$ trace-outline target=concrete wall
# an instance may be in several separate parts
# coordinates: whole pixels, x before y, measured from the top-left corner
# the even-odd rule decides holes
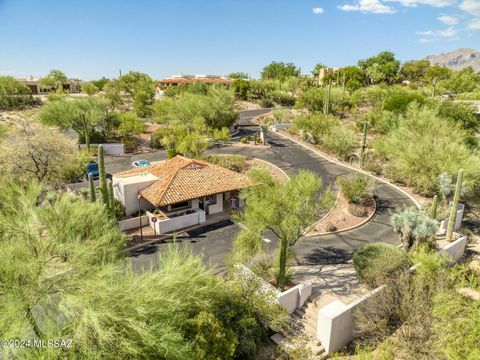
[[[209,205],[209,214],[213,214],[218,213],[223,211],[223,193],[219,193],[221,194],[216,194],[216,204],[213,204]]]
[[[140,221],[139,217],[135,217],[127,219],[121,220],[117,222],[119,229],[123,231],[126,230],[137,228],[140,226]],[[148,219],[149,218],[145,215],[141,217],[142,226],[144,226],[148,224],[149,223]]]
[[[272,126],[272,130],[275,131],[283,130],[288,129],[294,126],[292,125],[294,124],[275,124],[273,125]]]
[[[297,285],[293,287],[279,294],[278,293],[277,299],[280,305],[286,309],[289,314],[292,314],[295,310],[297,308],[299,292],[299,285]]]
[[[104,154],[106,155],[113,156],[117,156],[124,155],[125,153],[125,145],[120,143],[108,143],[106,144],[102,144],[104,149]],[[86,144],[79,144],[79,145],[81,149],[85,149],[86,148]],[[91,148],[96,147],[100,144],[90,144]]]
[[[77,191],[82,188],[88,188],[89,186],[88,182],[80,182],[78,183],[74,183],[66,185],[67,191],[69,192],[73,192]],[[97,187],[99,186],[99,180],[94,180],[94,184],[96,188]]]
[[[155,215],[147,211],[147,215],[149,219],[149,223],[152,228],[154,228],[157,234],[163,234],[172,232],[186,228],[195,225],[199,224],[201,218],[205,219],[205,212],[200,209],[196,209],[194,213],[162,220],[158,220],[157,222],[153,223],[151,219]]]
[[[464,254],[467,241],[467,236],[461,235],[460,236],[457,240],[456,240],[450,243],[439,250],[440,255],[441,254],[446,254],[453,260],[451,261],[458,262],[462,258]]]
[[[126,216],[129,216],[137,212],[138,212],[138,193],[157,180],[150,179],[142,182],[128,183],[123,183],[118,181],[114,176],[112,180],[113,183],[115,198],[123,204],[125,208],[125,212]],[[152,204],[142,198],[140,201],[140,208],[143,210],[152,209]]]

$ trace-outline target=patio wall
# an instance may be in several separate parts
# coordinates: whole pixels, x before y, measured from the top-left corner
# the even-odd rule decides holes
[[[125,153],[125,145],[120,143],[109,143],[107,144],[102,144],[104,149],[104,154],[106,155],[113,156],[117,156],[124,155]],[[80,149],[84,149],[86,148],[86,144],[79,144]],[[91,148],[98,148],[98,144],[90,144]]]
[[[175,217],[162,220],[159,220],[153,224],[152,219],[155,215],[147,211],[146,213],[148,217],[150,226],[156,230],[157,234],[161,234],[168,233],[176,231],[195,225],[199,224],[202,217],[201,215],[204,214],[204,211],[200,209],[196,209],[194,213]]]
[[[123,231],[140,227],[140,221],[139,217],[135,217],[127,219],[121,220],[117,222],[119,229]],[[148,224],[149,223],[148,218],[145,214],[141,218],[142,226],[144,226]]]
[[[210,204],[208,210],[209,210],[209,214],[213,214],[218,213],[223,211],[223,193],[219,193],[221,194],[216,194],[216,204]]]

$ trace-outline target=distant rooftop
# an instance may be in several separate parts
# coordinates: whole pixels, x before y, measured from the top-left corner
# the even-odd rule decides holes
[[[221,75],[203,74],[191,75],[193,74],[176,74],[178,75],[173,75],[168,78],[159,81],[159,85],[176,85],[192,83],[220,84],[231,84],[233,81],[233,79]]]

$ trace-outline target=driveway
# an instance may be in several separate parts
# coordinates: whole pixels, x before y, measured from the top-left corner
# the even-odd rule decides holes
[[[415,206],[412,200],[400,191],[390,185],[380,182],[376,182],[376,190],[377,212],[369,222],[355,229],[337,234],[301,238],[294,247],[295,258],[298,265],[310,265],[343,262],[349,259],[355,250],[366,244],[374,242],[382,242],[394,244],[399,244],[398,238],[390,224],[390,219],[392,214],[400,211],[405,207]],[[292,141],[274,133],[269,133],[269,143],[273,146],[269,149],[262,149],[250,147],[229,146],[212,149],[210,153],[237,154],[256,157],[273,163],[288,173],[292,174],[302,170],[309,170],[319,175],[322,179],[324,187],[329,186],[335,188],[335,177],[351,172],[352,170],[331,162]],[[214,266],[217,273],[225,271],[224,257],[231,250],[232,242],[239,230],[239,226],[231,222],[227,222],[194,231],[181,238],[176,239],[178,243],[189,243],[193,252],[202,256],[205,262]],[[168,243],[160,243],[132,253],[132,262],[135,268],[148,266],[156,263],[159,254],[167,248]],[[122,170],[129,167],[133,157],[124,163],[116,158],[106,159],[107,171],[112,172]],[[160,151],[146,155],[139,156],[153,161],[167,158],[165,151]],[[272,234],[267,234],[268,241],[268,248],[273,252],[276,246],[276,240]],[[242,118],[247,122],[256,113],[252,111]],[[241,132],[246,133],[253,132],[253,128],[242,128]]]

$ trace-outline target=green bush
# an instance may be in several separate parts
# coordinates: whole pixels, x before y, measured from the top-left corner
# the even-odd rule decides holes
[[[240,140],[240,142],[246,144],[248,142],[248,138],[246,137],[241,137]]]
[[[401,113],[405,113],[407,111],[408,107],[411,103],[415,102],[419,105],[423,105],[425,102],[425,97],[419,94],[415,93],[411,93],[404,91],[390,91],[385,98],[384,103],[383,110],[390,111],[397,114]]]
[[[267,97],[263,98],[261,98],[258,103],[263,108],[270,108],[274,106],[274,103],[272,99]]]
[[[360,204],[369,198],[373,196],[374,187],[374,183],[373,179],[367,176],[361,175],[355,172],[355,173],[350,174],[338,177],[336,181],[337,185],[341,188],[342,193],[350,204]]]
[[[157,149],[163,147],[162,143],[161,142],[163,138],[169,135],[171,135],[172,131],[170,128],[166,127],[164,128],[160,128],[154,131],[151,135],[151,139],[150,146]]]
[[[268,94],[271,99],[276,103],[283,106],[291,106],[295,104],[295,98],[285,91],[284,91],[277,90],[273,91]]]
[[[371,243],[359,249],[353,256],[353,265],[358,276],[362,280],[372,287],[376,287],[382,285],[388,277],[394,276],[398,272],[408,269],[410,263],[406,252],[394,245],[382,243]]]
[[[375,140],[371,144],[379,157],[386,163],[385,172],[392,180],[401,182],[413,187],[420,194],[430,196],[438,192],[437,176],[442,173],[457,174],[460,168],[464,168],[466,186],[471,195],[480,189],[480,156],[478,151],[472,151],[468,144],[469,133],[445,119],[438,117],[435,110],[413,106],[407,112],[399,124],[398,128],[391,131],[385,136]]]
[[[228,169],[234,171],[239,172],[243,172],[246,168],[246,157],[241,155],[205,155],[201,158],[208,162]]]
[[[352,153],[355,147],[356,140],[355,138],[355,134],[353,131],[346,128],[342,125],[338,125],[331,128],[323,137],[321,141],[321,145],[328,151],[338,156],[343,159],[347,159]]]
[[[167,150],[168,158],[169,159],[171,159],[178,155],[177,151],[175,150],[177,149],[169,149]]]

